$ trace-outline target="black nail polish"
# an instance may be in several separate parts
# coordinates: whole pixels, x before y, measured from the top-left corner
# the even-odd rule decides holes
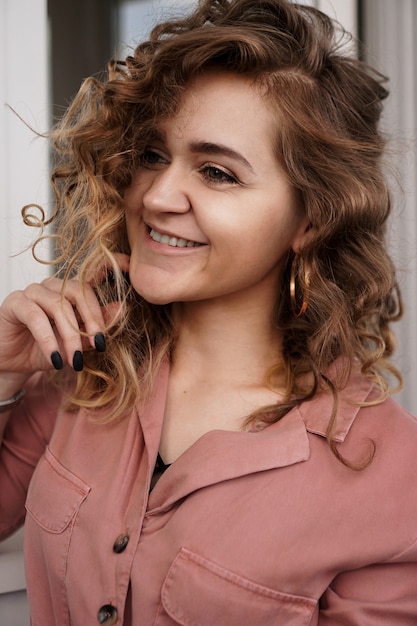
[[[51,353],[51,360],[53,367],[57,370],[61,370],[63,367],[63,361],[61,356],[59,352],[55,351]]]
[[[95,335],[94,340],[95,347],[98,353],[99,352],[105,352],[106,348],[106,340],[104,335],[101,331]]]
[[[73,361],[73,366],[74,370],[78,372],[83,370],[83,356],[81,351],[77,350],[74,352]]]

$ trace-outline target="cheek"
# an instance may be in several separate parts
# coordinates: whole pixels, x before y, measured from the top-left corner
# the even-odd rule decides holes
[[[279,216],[276,212],[260,224],[254,225],[251,238],[249,244],[255,255],[259,255],[260,262],[263,260],[268,263],[279,262],[286,257],[290,250],[292,249],[300,228],[298,221],[295,221],[292,215],[286,214]]]
[[[134,238],[141,224],[142,206],[143,206],[142,202],[143,194],[136,186],[133,188],[129,188],[124,197],[125,221],[128,238],[130,243],[132,237]]]
[[[134,219],[133,215],[128,211],[126,211],[125,216],[126,231],[127,235],[128,242],[131,248],[135,240],[135,231],[137,231],[137,219]]]
[[[142,171],[134,176],[130,185],[125,191],[123,196],[126,213],[137,214],[141,209],[143,202],[143,197],[147,188],[149,187],[150,181],[148,181],[146,176]]]

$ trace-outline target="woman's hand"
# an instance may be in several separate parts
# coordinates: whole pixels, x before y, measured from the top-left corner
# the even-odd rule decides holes
[[[71,280],[66,283],[64,297],[61,296],[62,281],[55,278],[45,279],[41,284],[32,284],[22,291],[15,291],[8,296],[0,308],[0,371],[30,373],[40,370],[61,369],[66,362],[81,370],[80,357],[88,342],[94,346],[94,336],[104,328],[104,319],[98,302],[91,287],[87,285],[83,290],[77,280]],[[87,340],[81,337],[81,328],[91,335]]]
[[[12,292],[5,300],[0,308],[0,377],[4,382],[13,381],[11,385],[18,389],[17,380],[25,380],[33,373],[40,370],[61,369],[67,363],[76,370],[81,370],[83,365],[82,354],[85,349],[94,348],[100,351],[105,351],[105,338],[103,332],[110,312],[101,308],[92,286],[88,284],[81,285],[77,279],[67,281],[63,290],[63,281],[57,278],[49,278],[38,284],[31,284],[25,290]],[[128,271],[128,257],[118,254],[121,270]],[[120,308],[120,303],[115,304],[115,308]]]

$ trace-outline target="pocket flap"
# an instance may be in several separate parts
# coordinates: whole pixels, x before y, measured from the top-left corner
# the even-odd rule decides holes
[[[38,524],[46,530],[52,533],[62,533],[73,518],[85,498],[91,489],[88,485],[61,464],[47,447],[44,455],[40,460],[30,483],[26,501],[26,509]]]
[[[310,623],[317,604],[314,599],[280,592],[244,578],[186,549],[182,548],[170,568],[162,589],[162,605],[170,617],[183,626],[246,626],[275,626],[280,623],[289,626],[306,626]]]

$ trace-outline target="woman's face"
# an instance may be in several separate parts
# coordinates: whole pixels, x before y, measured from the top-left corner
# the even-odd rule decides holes
[[[149,144],[143,154],[141,164],[125,194],[127,232],[131,249],[130,280],[135,290],[151,303],[160,304],[233,298],[275,301],[278,281],[291,248],[296,249],[302,245],[307,222],[284,172],[274,156],[273,145],[275,123],[273,115],[256,90],[243,78],[230,74],[212,74],[198,78],[185,92],[178,113],[158,125],[156,139]]]

